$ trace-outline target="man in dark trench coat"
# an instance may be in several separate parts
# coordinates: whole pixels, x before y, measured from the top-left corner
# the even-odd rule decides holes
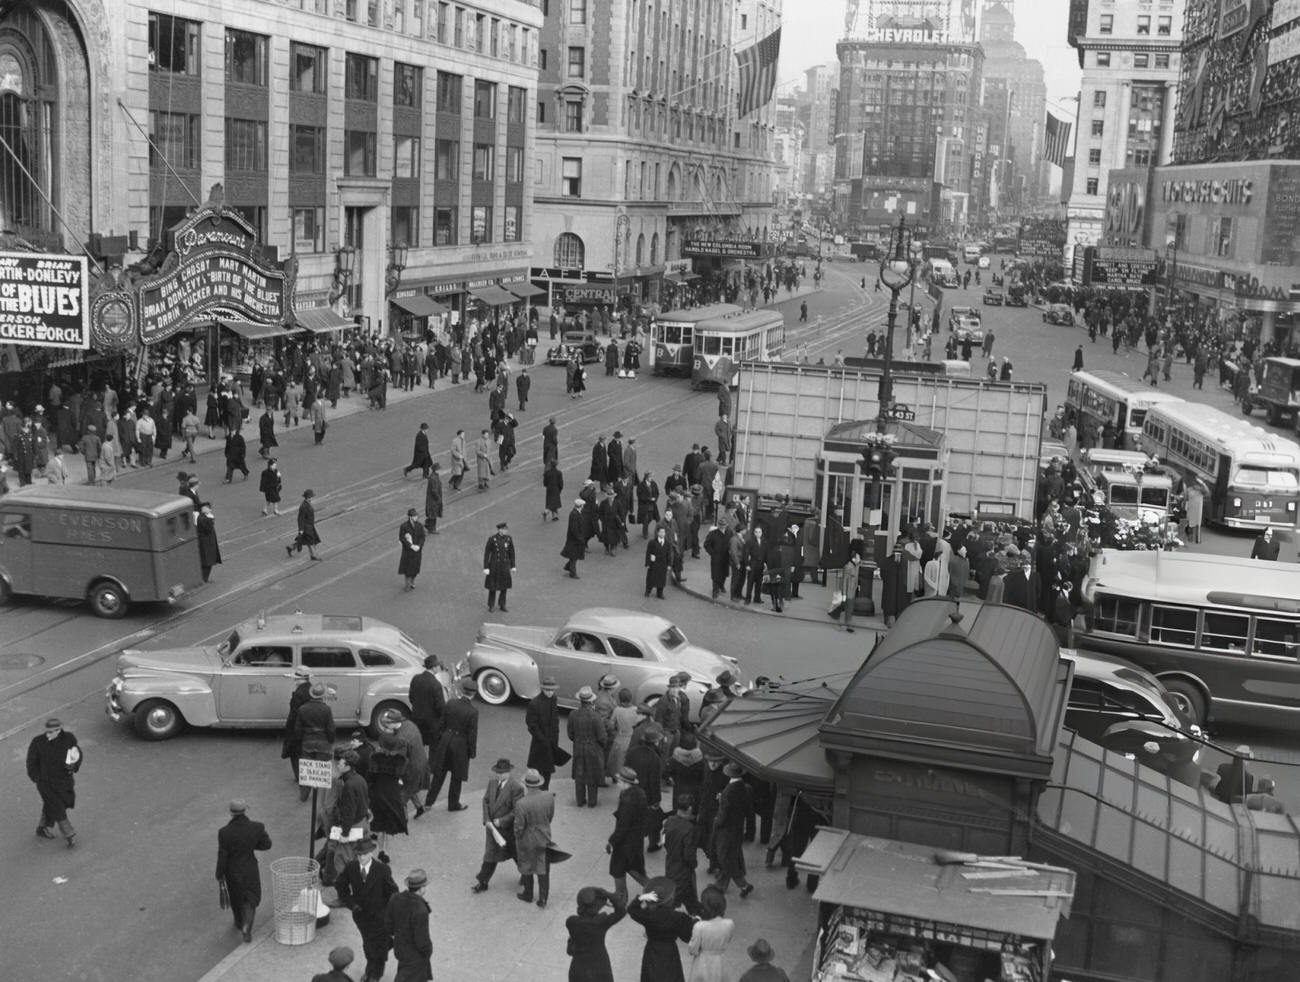
[[[477,683],[471,678],[459,679],[460,698],[447,703],[443,721],[443,727],[431,761],[432,783],[426,797],[424,808],[431,808],[441,791],[442,786],[449,774],[451,779],[448,796],[448,810],[453,812],[463,810],[467,807],[459,801],[462,785],[468,778],[469,761],[476,757],[477,747],[478,712],[472,701],[477,691]]]
[[[426,539],[425,526],[418,520],[416,508],[409,508],[406,520],[399,529],[399,541],[401,549],[398,573],[404,577],[404,590],[411,591],[415,589],[415,580],[421,570],[423,551]]]
[[[247,804],[241,799],[233,799],[229,805],[231,820],[218,831],[218,854],[215,878],[225,883],[236,928],[241,930],[244,942],[251,942],[256,909],[261,899],[261,879],[255,852],[269,850],[272,844],[263,824],[249,819],[246,814]]]
[[[66,813],[75,806],[75,774],[80,767],[82,758],[76,737],[62,728],[61,720],[50,718],[45,723],[44,733],[33,738],[27,751],[26,768],[29,779],[35,784],[42,803],[42,810],[35,833],[42,838],[55,839],[54,829],[56,825],[71,849],[75,843],[76,833]]]

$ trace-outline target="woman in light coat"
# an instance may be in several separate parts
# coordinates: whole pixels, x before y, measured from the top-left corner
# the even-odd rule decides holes
[[[951,553],[951,547],[948,541],[941,539],[936,544],[934,556],[924,567],[924,593],[926,597],[947,596],[950,580],[950,574],[949,565]]]

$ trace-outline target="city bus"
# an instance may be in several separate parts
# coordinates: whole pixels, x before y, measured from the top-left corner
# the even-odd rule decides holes
[[[1205,405],[1178,401],[1154,405],[1147,411],[1138,447],[1181,473],[1185,480],[1197,478],[1209,488],[1204,516],[1206,521],[1234,528],[1295,527],[1300,496],[1300,444],[1250,425],[1246,420]]]
[[[695,388],[708,384],[734,386],[738,380],[741,361],[779,361],[784,350],[785,338],[785,318],[779,311],[762,309],[702,321],[696,326],[692,383]]]
[[[691,374],[693,363],[694,330],[697,324],[704,320],[740,313],[743,309],[735,304],[719,303],[698,307],[675,310],[658,315],[650,325],[650,345],[653,356],[653,370],[656,375],[672,374],[686,376]]]
[[[1179,403],[1183,401],[1180,397],[1151,387],[1122,373],[1108,370],[1074,371],[1069,380],[1066,401],[1067,409],[1073,410],[1077,428],[1081,430],[1085,421],[1093,422],[1099,443],[1103,427],[1108,421],[1114,429],[1117,439],[1123,434],[1123,445],[1116,444],[1119,449],[1133,449],[1141,432],[1147,411],[1156,404]]]
[[[1103,550],[1094,556],[1082,592],[1092,608],[1085,632],[1075,634],[1077,646],[1118,656],[1154,674],[1167,689],[1172,703],[1192,721],[1294,726],[1300,715],[1300,565],[1202,553]]]

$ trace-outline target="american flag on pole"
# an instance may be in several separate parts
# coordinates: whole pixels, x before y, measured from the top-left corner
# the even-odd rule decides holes
[[[1046,117],[1044,145],[1044,158],[1059,167],[1063,166],[1069,150],[1069,142],[1073,124],[1056,118],[1049,110]]]
[[[769,102],[776,87],[781,33],[780,27],[754,45],[736,54],[739,72],[738,116],[743,117]]]

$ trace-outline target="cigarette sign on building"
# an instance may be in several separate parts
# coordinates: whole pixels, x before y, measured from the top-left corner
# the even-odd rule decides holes
[[[31,346],[82,349],[89,349],[89,309],[87,301],[87,259],[83,256],[19,252],[0,254],[0,342]]]

